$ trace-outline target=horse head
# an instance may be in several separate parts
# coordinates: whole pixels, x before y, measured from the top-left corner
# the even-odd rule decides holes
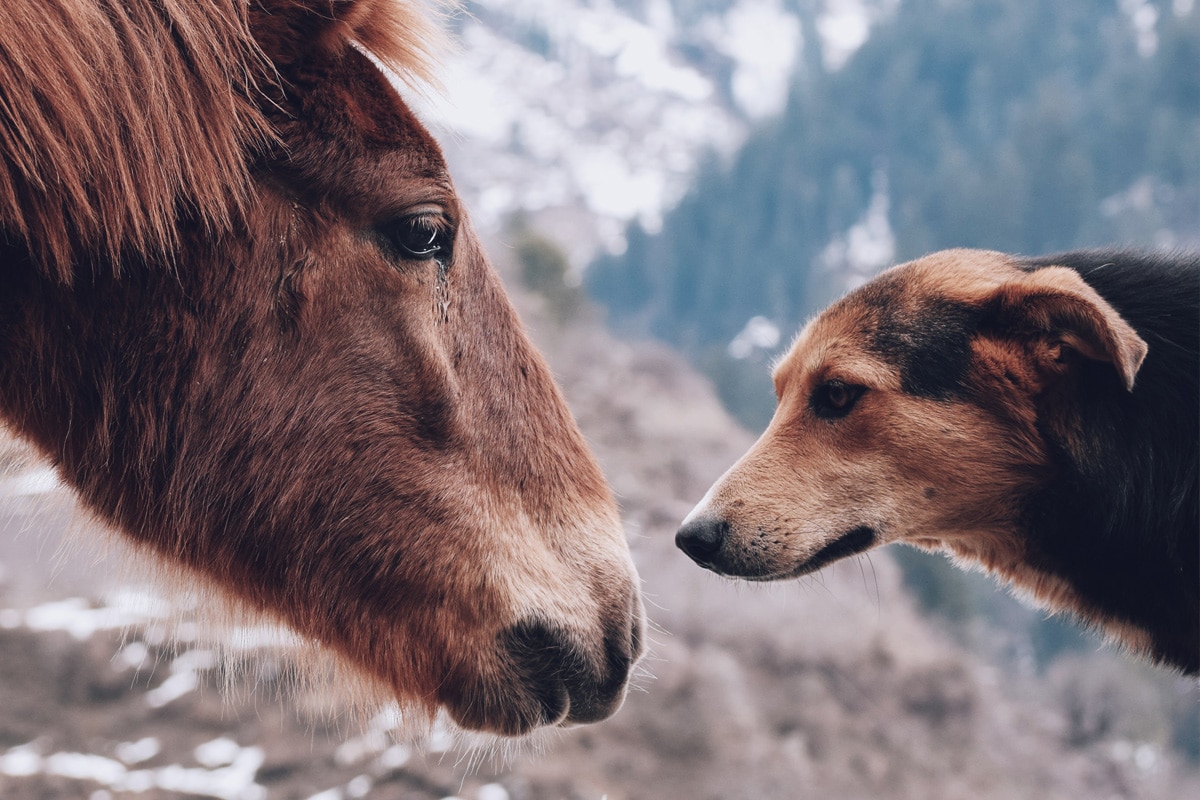
[[[154,62],[105,76],[108,93],[135,79],[151,95],[109,101],[110,120],[84,120],[81,100],[17,109],[28,118],[0,119],[0,145],[15,154],[49,148],[83,188],[19,166],[0,177],[4,262],[0,280],[0,403],[5,419],[53,460],[87,505],[141,547],[316,642],[410,709],[444,710],[465,728],[517,736],[543,725],[601,720],[617,709],[641,645],[642,610],[636,578],[613,498],[546,365],[524,332],[454,190],[442,152],[380,69],[419,71],[425,19],[407,6],[353,0],[263,0],[189,5],[138,0],[107,14],[114,41],[137,37]],[[106,196],[106,163],[123,159],[128,174],[147,176],[127,203]],[[25,133],[50,115],[64,133],[41,144]],[[68,65],[82,32],[64,24],[57,58]],[[192,45],[186,37],[198,29],[221,34],[225,45]],[[29,26],[42,4],[30,2],[4,13]],[[132,147],[177,158],[178,163],[148,164]],[[195,112],[224,102],[227,118]],[[3,64],[0,87],[22,77]],[[87,122],[96,147],[70,127]],[[146,32],[162,28],[161,40],[147,47]],[[157,87],[136,70],[163,73]],[[114,239],[103,215],[126,232]],[[136,109],[151,120],[120,119]]]

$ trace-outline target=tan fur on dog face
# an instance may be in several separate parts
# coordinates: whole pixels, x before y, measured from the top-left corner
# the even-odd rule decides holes
[[[1070,418],[1053,415],[1054,385],[1077,358],[1111,361],[1128,387],[1145,353],[1145,343],[1070,270],[1050,267],[1033,274],[1021,271],[1006,255],[977,251],[948,251],[893,269],[834,305],[806,327],[773,373],[780,402],[770,426],[749,452],[728,471],[687,519],[720,519],[724,530],[720,551],[705,564],[716,572],[756,580],[773,580],[807,573],[843,556],[893,541],[945,548],[1003,574],[1056,606],[1069,602],[1069,590],[1024,564],[1025,547],[1018,530],[1019,500],[1048,478],[1049,457],[1037,424],[1062,427],[1069,435]],[[830,380],[861,389],[861,396],[845,416],[828,419],[814,407],[814,393]]]
[[[774,374],[781,400],[773,421],[762,437],[716,486],[707,503],[707,512],[720,514],[731,525],[730,558],[720,571],[739,576],[768,580],[806,572],[810,560],[838,538],[860,527],[871,528],[878,544],[902,540],[932,543],[952,538],[988,539],[994,547],[1011,549],[1012,499],[1026,488],[1045,458],[1025,436],[1013,436],[1005,424],[970,403],[948,403],[907,395],[902,389],[899,369],[867,351],[861,316],[846,311],[827,315],[808,326]],[[841,419],[821,419],[812,409],[809,398],[819,384],[834,379],[867,388],[852,413]]]

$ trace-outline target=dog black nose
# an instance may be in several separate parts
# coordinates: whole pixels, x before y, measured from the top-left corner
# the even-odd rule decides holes
[[[713,516],[704,515],[687,521],[678,529],[675,539],[676,545],[701,566],[710,566],[721,549],[730,529],[730,525],[726,520]]]

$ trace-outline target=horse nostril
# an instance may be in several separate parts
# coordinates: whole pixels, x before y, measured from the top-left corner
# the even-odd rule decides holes
[[[567,714],[570,706],[570,696],[564,678],[586,670],[587,663],[560,633],[539,621],[521,622],[501,634],[499,644],[516,678],[515,685],[522,687],[536,709],[532,727],[557,723]]]
[[[619,707],[639,643],[640,631],[625,628],[623,633],[606,635],[602,652],[590,655],[565,631],[539,621],[527,621],[506,630],[500,642],[513,673],[535,710],[534,726],[567,722],[578,723],[598,721],[611,715]]]
[[[714,558],[721,549],[730,531],[730,524],[722,518],[708,515],[685,521],[676,533],[675,544],[701,566],[710,567]]]

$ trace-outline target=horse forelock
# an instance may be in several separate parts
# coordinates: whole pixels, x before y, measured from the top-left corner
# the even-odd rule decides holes
[[[393,0],[333,0],[335,6],[349,6],[351,11],[343,16],[337,31],[338,45],[347,40],[354,41],[366,49],[384,65],[409,84],[417,87],[438,84],[435,72],[438,55],[449,50],[449,42],[440,23],[442,16],[458,7],[458,0],[408,0],[404,3]]]
[[[215,0],[205,4],[148,0],[21,0],[0,4],[0,29],[6,32],[0,54],[0,138],[5,166],[0,173],[0,217],[6,236],[24,241],[42,271],[69,282],[78,260],[119,262],[122,251],[168,254],[176,244],[178,217],[188,212],[215,229],[227,228],[236,210],[245,203],[248,184],[244,153],[267,136],[262,116],[252,102],[252,68],[257,51],[249,34],[245,11],[239,0]]]
[[[439,27],[426,4],[385,0],[8,0],[0,4],[0,28],[5,34],[0,60],[0,239],[24,245],[43,275],[70,283],[81,263],[102,264],[119,274],[122,260],[130,256],[170,263],[179,245],[181,223],[198,224],[216,237],[232,229],[252,202],[251,161],[275,139],[265,111],[282,60],[303,58],[303,49],[346,47],[357,41],[403,78],[418,83],[430,80]]]

